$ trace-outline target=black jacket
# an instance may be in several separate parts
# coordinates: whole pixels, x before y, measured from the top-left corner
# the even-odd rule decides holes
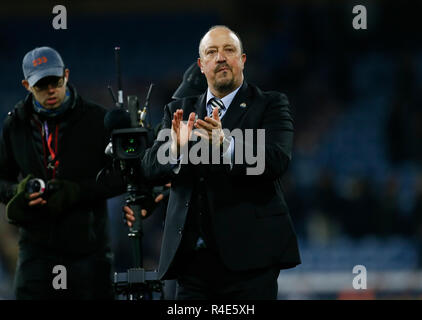
[[[48,214],[45,209],[28,208],[27,214],[37,217],[31,222],[20,226],[20,246],[24,248],[27,243],[37,244],[47,249],[56,249],[65,254],[87,254],[109,247],[108,225],[106,199],[124,191],[122,179],[116,178],[111,186],[96,182],[96,176],[109,160],[104,153],[109,137],[104,127],[104,117],[106,109],[81,98],[73,87],[69,86],[73,93],[74,98],[71,107],[62,115],[55,118],[58,128],[57,155],[59,163],[55,178],[72,181],[78,184],[80,188],[80,199],[75,205],[61,212],[56,212],[53,216]],[[45,140],[42,136],[42,124],[34,115],[32,103],[32,97],[30,93],[25,100],[19,102],[5,120],[0,141],[0,199],[3,203],[7,203],[13,195],[15,187],[19,177],[26,177],[29,173],[48,182],[52,178],[51,171],[46,168],[46,159],[48,155]]]
[[[198,171],[198,165],[184,164],[177,175],[173,173],[173,166],[160,164],[157,159],[157,153],[164,141],[156,141],[152,148],[147,151],[143,161],[143,167],[148,178],[163,181],[172,179],[172,183],[167,212],[160,262],[159,273],[162,278],[171,278],[175,276],[172,264],[177,258],[177,254],[186,225],[186,218],[192,202],[192,193],[201,181],[201,190],[205,189],[210,210],[213,236],[222,260],[230,270],[245,270],[273,266],[284,268],[294,267],[301,262],[296,236],[282,190],[281,179],[290,162],[293,137],[293,122],[289,108],[289,103],[286,96],[277,92],[264,92],[256,87],[245,82],[237,93],[222,120],[222,126],[231,131],[236,128],[243,129],[253,129],[256,136],[256,129],[265,129],[265,145],[252,144],[254,150],[265,154],[265,171],[259,175],[246,175],[246,167],[255,167],[244,163],[235,164],[230,171],[228,165],[204,165]],[[186,121],[191,112],[195,112],[202,120],[206,114],[205,107],[206,92],[200,96],[178,100],[165,106],[162,128],[171,128],[171,120],[176,109],[183,109],[183,117]],[[247,144],[247,140],[236,142]]]

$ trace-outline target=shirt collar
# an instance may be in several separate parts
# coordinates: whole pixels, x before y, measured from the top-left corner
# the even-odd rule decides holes
[[[228,109],[236,94],[239,90],[241,86],[240,84],[240,86],[229,94],[224,97],[220,99],[224,104],[225,108]],[[207,89],[206,106],[210,105],[209,104],[209,102],[212,98],[216,98],[215,97],[211,92],[209,88]]]

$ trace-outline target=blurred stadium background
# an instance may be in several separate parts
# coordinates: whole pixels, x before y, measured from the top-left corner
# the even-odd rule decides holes
[[[21,61],[26,52],[37,46],[51,46],[59,51],[70,70],[70,79],[81,95],[109,107],[113,106],[106,85],[115,85],[114,46],[121,46],[124,94],[136,94],[143,102],[149,85],[152,81],[156,86],[151,99],[151,113],[154,125],[160,121],[163,107],[179,84],[184,71],[196,58],[199,39],[211,25],[226,24],[240,34],[247,54],[245,78],[265,90],[276,90],[286,93],[291,102],[296,128],[293,160],[284,181],[287,199],[299,237],[303,263],[295,269],[281,271],[279,279],[279,299],[422,299],[422,55],[420,38],[422,3],[411,1],[252,1],[171,1],[159,0],[148,2],[126,1],[63,1],[68,15],[67,30],[53,30],[52,25],[54,2],[36,2],[22,1],[0,5],[0,124],[18,100],[25,96],[25,90],[20,84],[22,77]],[[3,204],[0,208],[0,299],[13,299],[12,286],[17,253],[17,229],[6,222]],[[122,196],[109,200],[116,271],[121,272],[131,267],[131,250],[121,218]],[[157,269],[164,215],[159,207],[156,214],[145,221],[145,268]],[[352,8],[359,4],[365,5],[368,13],[368,30],[354,30]],[[353,290],[354,265],[364,265],[367,269],[367,290]]]

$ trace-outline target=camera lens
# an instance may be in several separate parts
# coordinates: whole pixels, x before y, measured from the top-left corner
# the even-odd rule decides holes
[[[35,178],[37,179],[32,179],[27,182],[26,187],[26,193],[30,194],[39,192],[40,193],[42,194],[45,190],[45,184],[43,180],[41,179]]]

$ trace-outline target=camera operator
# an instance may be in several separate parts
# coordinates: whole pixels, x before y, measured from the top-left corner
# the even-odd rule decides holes
[[[48,47],[38,47],[27,53],[22,62],[24,77],[22,84],[29,93],[25,99],[19,102],[6,118],[0,140],[0,201],[7,203],[6,210],[8,221],[20,228],[19,255],[16,272],[15,287],[17,299],[114,299],[111,277],[112,255],[110,248],[106,199],[124,192],[124,182],[116,175],[107,177],[100,183],[96,183],[96,174],[107,165],[108,158],[104,153],[109,137],[104,125],[105,108],[83,99],[69,83],[69,70],[65,66],[58,52]],[[58,265],[65,266],[65,286],[58,289],[53,286],[53,281],[57,274],[53,273],[53,268]]]

